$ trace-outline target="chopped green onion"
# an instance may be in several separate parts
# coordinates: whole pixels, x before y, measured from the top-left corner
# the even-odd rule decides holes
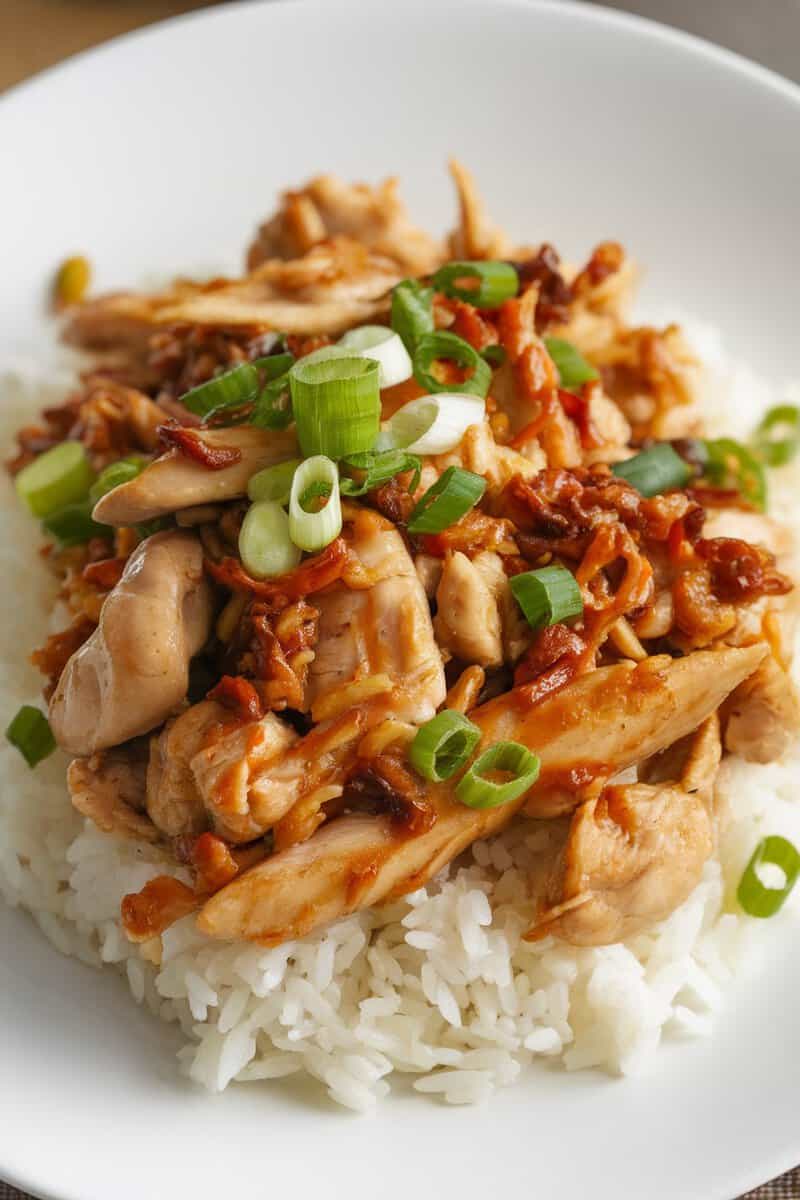
[[[424,334],[418,341],[414,354],[414,375],[418,383],[431,393],[467,393],[485,398],[488,392],[492,376],[491,367],[470,344],[463,339],[446,331]],[[445,359],[453,362],[472,373],[463,383],[441,382],[430,371],[436,361]]]
[[[65,441],[41,454],[18,473],[15,483],[18,496],[23,500],[32,514],[37,517],[44,517],[57,510],[86,497],[94,477],[82,443],[75,441]]]
[[[399,335],[409,354],[413,356],[419,338],[434,331],[433,299],[433,289],[424,286],[415,279],[407,279],[396,285],[392,292],[391,313],[391,326]]]
[[[503,346],[499,344],[493,344],[486,347],[480,352],[485,361],[494,367],[498,367],[504,364],[507,359],[507,352]]]
[[[411,534],[438,533],[460,520],[481,498],[486,488],[486,480],[481,476],[458,467],[450,466],[424,494],[411,512],[407,527]]]
[[[268,578],[282,575],[296,566],[300,560],[301,554],[300,550],[290,537],[289,518],[279,503],[267,500],[259,500],[247,510],[239,535],[239,551],[242,562],[249,573],[256,578]]]
[[[769,918],[777,913],[793,889],[800,874],[800,854],[791,842],[780,836],[773,835],[765,838],[758,844],[743,874],[737,890],[737,900],[744,911],[752,917]],[[766,886],[759,877],[758,868],[765,864],[771,864],[780,869],[784,877],[782,887]]]
[[[705,471],[707,477],[714,486],[737,489],[743,498],[759,510],[765,510],[767,493],[766,478],[763,466],[746,447],[731,438],[707,440],[708,461]]]
[[[119,460],[106,467],[100,474],[89,490],[89,498],[94,506],[105,495],[119,486],[130,481],[139,475],[149,460],[140,456],[131,456]]]
[[[255,402],[249,423],[261,428],[276,429],[285,429],[290,425],[293,419],[290,391],[289,372],[287,371],[268,382],[261,390]]]
[[[754,440],[755,449],[763,460],[770,466],[781,466],[792,460],[800,447],[800,407],[792,405],[780,405],[769,410],[757,428]]]
[[[458,711],[444,710],[418,729],[408,751],[409,761],[418,773],[428,780],[437,782],[450,778],[470,757],[481,736],[481,730]]]
[[[262,385],[274,380],[288,372],[295,362],[294,356],[289,351],[267,355],[253,360],[252,364],[258,371],[260,384]]]
[[[333,488],[329,482],[320,480],[316,480],[309,484],[300,496],[299,501],[301,508],[306,512],[319,512],[322,506],[312,506],[315,500],[323,499],[327,500],[330,496]]]
[[[288,503],[293,476],[300,463],[300,459],[293,459],[276,465],[265,468],[253,475],[248,482],[247,493],[249,498],[253,501],[272,501],[282,504]]]
[[[380,388],[392,387],[409,379],[412,374],[412,362],[407,350],[398,334],[386,326],[367,325],[349,331],[339,340],[339,346],[357,356],[367,358],[378,362],[380,375]]]
[[[92,517],[94,502],[86,499],[53,512],[42,520],[42,529],[57,540],[62,548],[84,543],[95,537],[109,538],[110,534],[109,526],[95,522]]]
[[[341,533],[342,519],[337,466],[331,459],[320,454],[307,459],[297,468],[292,483],[289,510],[289,531],[292,541],[304,551],[317,551],[322,549]],[[311,488],[315,487],[314,496],[321,495],[315,485],[327,486],[330,490],[327,501],[323,507],[315,512],[309,512],[304,509],[302,501]]]
[[[244,362],[181,395],[180,402],[191,412],[205,419],[221,409],[240,407],[255,400],[259,389],[259,375],[254,363]]]
[[[544,344],[559,373],[561,387],[567,390],[577,387],[582,384],[599,378],[599,373],[580,353],[572,343],[564,339],[552,337],[544,337]]]
[[[685,487],[692,474],[690,467],[668,443],[659,443],[626,460],[613,464],[612,472],[627,482],[646,497],[650,497]]]
[[[381,437],[393,446],[404,448],[413,453],[435,455],[448,452],[458,446],[470,426],[482,423],[485,417],[485,403],[484,398],[464,393],[450,394],[440,392],[410,401],[397,410],[384,428]]]
[[[523,745],[510,741],[500,741],[483,752],[466,771],[456,787],[456,797],[462,804],[475,809],[493,808],[514,801],[528,791],[538,778],[540,766],[540,759]],[[486,777],[495,772],[512,778],[498,780]]]
[[[57,745],[47,718],[38,708],[23,704],[9,725],[5,735],[8,741],[18,749],[30,767],[34,767],[53,752]]]
[[[329,357],[312,361],[312,355],[298,361],[289,373],[293,408],[299,444],[304,456],[321,455],[336,459],[372,449],[378,434],[380,418],[379,364],[373,360],[355,357]]]
[[[403,450],[371,451],[356,455],[349,456],[340,464],[344,469],[357,471],[362,477],[358,480],[346,476],[340,477],[340,493],[352,497],[361,496],[381,486],[395,476],[410,471],[414,472],[406,490],[413,495],[419,484],[421,466],[419,458]]]
[[[511,591],[531,628],[537,630],[580,616],[583,611],[583,601],[580,587],[572,573],[564,566],[554,565],[512,576],[509,581]]]
[[[505,261],[453,261],[441,267],[432,277],[433,286],[446,295],[469,303],[480,308],[495,308],[518,293],[520,279],[514,266]]]

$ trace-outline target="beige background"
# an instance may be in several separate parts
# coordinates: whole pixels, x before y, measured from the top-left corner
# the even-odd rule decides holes
[[[208,7],[214,0],[81,0],[0,0],[0,91],[71,54],[139,26],[197,8]],[[610,7],[632,11],[681,27],[743,53],[800,82],[800,0],[605,0]],[[750,1194],[750,1200],[800,1200],[800,1169]],[[0,1200],[27,1200],[21,1194],[0,1181]]]

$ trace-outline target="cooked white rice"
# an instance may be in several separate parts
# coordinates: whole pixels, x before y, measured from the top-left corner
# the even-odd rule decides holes
[[[133,997],[163,1019],[179,1022],[187,1040],[178,1055],[182,1069],[197,1083],[218,1092],[232,1081],[271,1080],[303,1070],[320,1080],[333,1100],[354,1110],[367,1109],[388,1092],[393,1070],[415,1074],[414,1088],[455,1104],[480,1102],[542,1057],[572,1070],[590,1067],[626,1074],[639,1071],[665,1038],[707,1036],[752,950],[772,945],[800,910],[800,887],[769,928],[734,911],[731,900],[738,878],[759,838],[777,832],[800,844],[800,755],[767,767],[726,759],[718,789],[732,818],[721,836],[720,860],[708,863],[696,891],[671,918],[647,934],[604,949],[575,949],[552,940],[526,944],[526,865],[546,848],[546,834],[524,821],[494,841],[475,844],[467,865],[451,868],[426,888],[382,910],[354,915],[311,937],[268,950],[247,943],[223,944],[202,937],[188,917],[165,932],[160,966],[147,962],[120,930],[119,900],[166,868],[157,851],[102,833],[72,811],[64,785],[65,758],[58,753],[32,773],[17,752],[3,743],[0,752],[0,891],[8,903],[26,908],[58,950],[96,966],[111,964],[126,975]],[[3,481],[4,535],[0,544],[0,568],[6,583],[0,619],[3,728],[22,702],[36,702],[41,684],[26,655],[46,634],[52,583],[36,554],[37,532]],[[701,329],[696,338],[716,371],[710,406],[712,424],[734,435],[747,433],[764,407],[777,399],[746,371],[726,371],[715,333]],[[31,364],[11,364],[2,384],[2,441],[43,404],[61,395],[68,381]],[[771,474],[773,510],[799,530],[800,463]]]

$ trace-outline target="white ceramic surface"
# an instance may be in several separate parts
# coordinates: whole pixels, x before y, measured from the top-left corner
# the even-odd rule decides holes
[[[800,92],[758,68],[673,32],[596,8],[493,0],[233,5],[136,34],[49,72],[0,101],[0,347],[31,351],[42,345],[41,303],[52,267],[67,251],[89,252],[102,285],[119,285],[148,273],[234,263],[277,189],[325,168],[366,180],[400,172],[413,213],[433,228],[444,227],[454,212],[443,160],[455,152],[475,169],[494,214],[527,240],[545,236],[576,257],[602,237],[619,236],[648,268],[648,298],[717,320],[738,352],[778,381],[796,371],[800,224]],[[58,1200],[291,1195],[391,1199],[445,1195],[474,1200],[516,1192],[548,1199],[725,1200],[800,1160],[798,1098],[800,939],[784,938],[761,979],[740,985],[712,1041],[668,1048],[647,1077],[630,1080],[536,1071],[482,1109],[449,1109],[401,1094],[369,1118],[346,1115],[298,1085],[244,1086],[212,1099],[181,1081],[174,1070],[175,1035],[138,1010],[114,973],[98,974],[58,955],[23,915],[0,909],[0,1176]]]

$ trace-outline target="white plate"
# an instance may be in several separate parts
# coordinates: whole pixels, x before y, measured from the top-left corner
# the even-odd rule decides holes
[[[399,172],[414,214],[436,229],[452,219],[453,203],[443,167],[450,152],[474,167],[494,214],[527,240],[545,236],[576,257],[602,237],[619,236],[647,267],[649,299],[718,321],[735,350],[775,380],[797,372],[798,266],[800,259],[800,92],[736,57],[655,26],[595,8],[505,2],[360,4],[233,5],[172,22],[74,60],[10,94],[0,105],[1,219],[0,342],[29,351],[42,346],[40,307],[51,268],[67,251],[88,251],[104,285],[120,285],[149,273],[234,263],[277,189],[325,168],[366,180]],[[138,1200],[142,1197],[319,1194],[356,1200],[444,1195],[476,1200],[520,1190],[539,1197],[725,1200],[800,1160],[796,1078],[800,1047],[800,941],[785,941],[762,979],[739,986],[712,1042],[667,1048],[648,1077],[625,1080],[537,1071],[481,1109],[444,1109],[412,1095],[393,1098],[372,1118],[346,1116],[295,1086],[245,1086],[210,1099],[176,1077],[173,1033],[138,1010],[118,979],[61,958],[22,915],[0,912],[0,1175],[58,1200]]]

